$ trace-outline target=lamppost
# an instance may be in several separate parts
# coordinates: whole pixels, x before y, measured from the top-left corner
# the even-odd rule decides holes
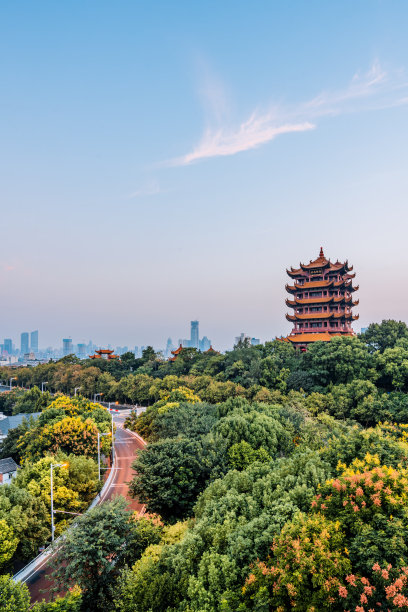
[[[41,393],[44,393],[44,386],[48,384],[48,381],[45,381],[41,383]]]
[[[50,477],[51,499],[51,535],[52,543],[54,540],[54,533],[55,529],[54,524],[54,519],[53,498],[53,468],[56,467],[68,467],[68,463],[64,463],[56,464],[51,463],[50,466]]]
[[[111,425],[112,445],[112,464],[113,466],[114,458],[114,452],[115,454],[114,447],[114,429],[113,412],[111,412],[111,404],[114,402],[109,402],[108,409],[110,411],[111,417]],[[117,404],[117,402],[114,403]]]
[[[15,377],[11,377],[9,382],[10,384],[10,391],[12,388],[12,382],[13,380],[17,380],[17,378]]]
[[[76,398],[77,394],[77,391],[79,391],[81,387],[75,387],[74,391],[74,395]]]
[[[101,478],[100,457],[100,437],[103,436],[108,436],[112,434],[108,433],[99,433],[98,431],[98,479],[100,482]]]

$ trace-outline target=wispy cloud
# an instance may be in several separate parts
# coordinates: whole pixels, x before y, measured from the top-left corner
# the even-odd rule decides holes
[[[152,180],[147,182],[144,186],[137,190],[127,195],[127,199],[132,199],[156,195],[162,192],[160,185],[157,180]]]
[[[170,161],[168,165],[188,165],[201,159],[223,156],[229,156],[258,147],[284,134],[309,131],[317,126],[318,119],[322,117],[366,110],[375,110],[408,104],[408,84],[403,74],[399,73],[389,74],[383,70],[378,62],[374,62],[369,71],[364,74],[355,74],[348,86],[340,90],[324,91],[312,99],[293,107],[275,107],[265,112],[254,111],[250,117],[236,126],[229,126],[225,111],[226,107],[219,83],[215,86],[206,86],[203,90],[207,102],[206,106],[213,109],[211,125],[205,128],[202,138],[192,151],[176,159]]]
[[[236,129],[227,130],[221,129],[215,131],[207,130],[198,146],[193,151],[182,158],[176,161],[176,165],[186,165],[201,159],[218,156],[226,156],[233,155],[239,152],[254,148],[272,140],[277,136],[281,134],[296,132],[301,132],[313,129],[315,125],[309,122],[295,123],[288,123],[281,125],[277,125],[273,122],[268,114],[259,116],[255,112],[248,120],[243,123]]]

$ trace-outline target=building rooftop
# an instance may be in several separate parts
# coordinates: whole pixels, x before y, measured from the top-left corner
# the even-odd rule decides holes
[[[21,413],[16,415],[8,416],[5,418],[0,420],[0,436],[7,436],[9,430],[13,429],[22,424],[23,420],[32,417],[35,419],[37,419],[41,413],[37,412],[38,413]]]
[[[307,343],[319,341],[327,342],[331,340],[335,336],[352,336],[352,333],[345,333],[341,334],[337,333],[331,334],[323,332],[324,333],[303,333],[290,335],[285,339],[293,343]]]
[[[18,466],[14,460],[11,457],[3,459],[0,459],[0,474],[5,474],[17,471],[18,467]]]

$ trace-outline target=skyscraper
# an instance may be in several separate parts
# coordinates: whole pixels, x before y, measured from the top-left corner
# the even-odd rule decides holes
[[[28,353],[29,353],[29,334],[28,332],[24,332],[22,333],[21,334],[21,338],[20,351],[23,356]]]
[[[86,358],[86,353],[87,345],[84,343],[78,343],[77,348],[77,356],[82,359]]]
[[[190,347],[198,349],[199,347],[199,321],[195,320],[196,321],[191,321],[191,328],[190,343]]]
[[[30,342],[31,352],[36,353],[38,352],[38,330],[34,331],[32,331],[30,335]]]
[[[210,349],[211,343],[211,341],[206,337],[208,336],[204,336],[200,341],[199,339],[199,348],[201,352],[204,352]]]
[[[12,339],[6,338],[4,339],[3,348],[4,352],[5,352],[9,355],[11,355],[13,350],[13,348]]]
[[[69,339],[63,339],[63,346],[62,353],[63,351],[63,356],[65,356],[69,355],[73,353],[73,348],[72,339],[68,338]]]
[[[171,338],[168,338],[166,345],[165,354],[166,358],[167,357],[171,355],[171,352],[174,348],[173,343]]]

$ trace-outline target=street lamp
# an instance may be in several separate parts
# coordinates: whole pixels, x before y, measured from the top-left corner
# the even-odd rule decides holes
[[[48,381],[45,381],[41,383],[41,393],[44,393],[44,386],[48,384]]]
[[[100,482],[101,478],[100,457],[100,437],[103,436],[108,436],[112,434],[108,433],[99,433],[98,431],[98,479]]]
[[[77,396],[77,391],[79,391],[81,387],[76,387],[74,390],[74,396]]]
[[[9,382],[10,384],[10,391],[12,388],[12,382],[13,380],[17,380],[17,378],[15,377],[11,377]]]
[[[53,497],[53,468],[56,467],[68,467],[68,463],[64,463],[56,464],[51,463],[50,466],[50,474],[51,502],[51,535],[52,543],[54,540],[54,533],[55,529],[54,524],[54,518]]]
[[[111,418],[111,425],[112,445],[112,464],[113,466],[114,458],[114,429],[113,412],[111,412],[111,404],[114,402],[109,402],[108,407],[109,412],[110,410]],[[118,402],[115,402],[115,404],[118,404]]]

